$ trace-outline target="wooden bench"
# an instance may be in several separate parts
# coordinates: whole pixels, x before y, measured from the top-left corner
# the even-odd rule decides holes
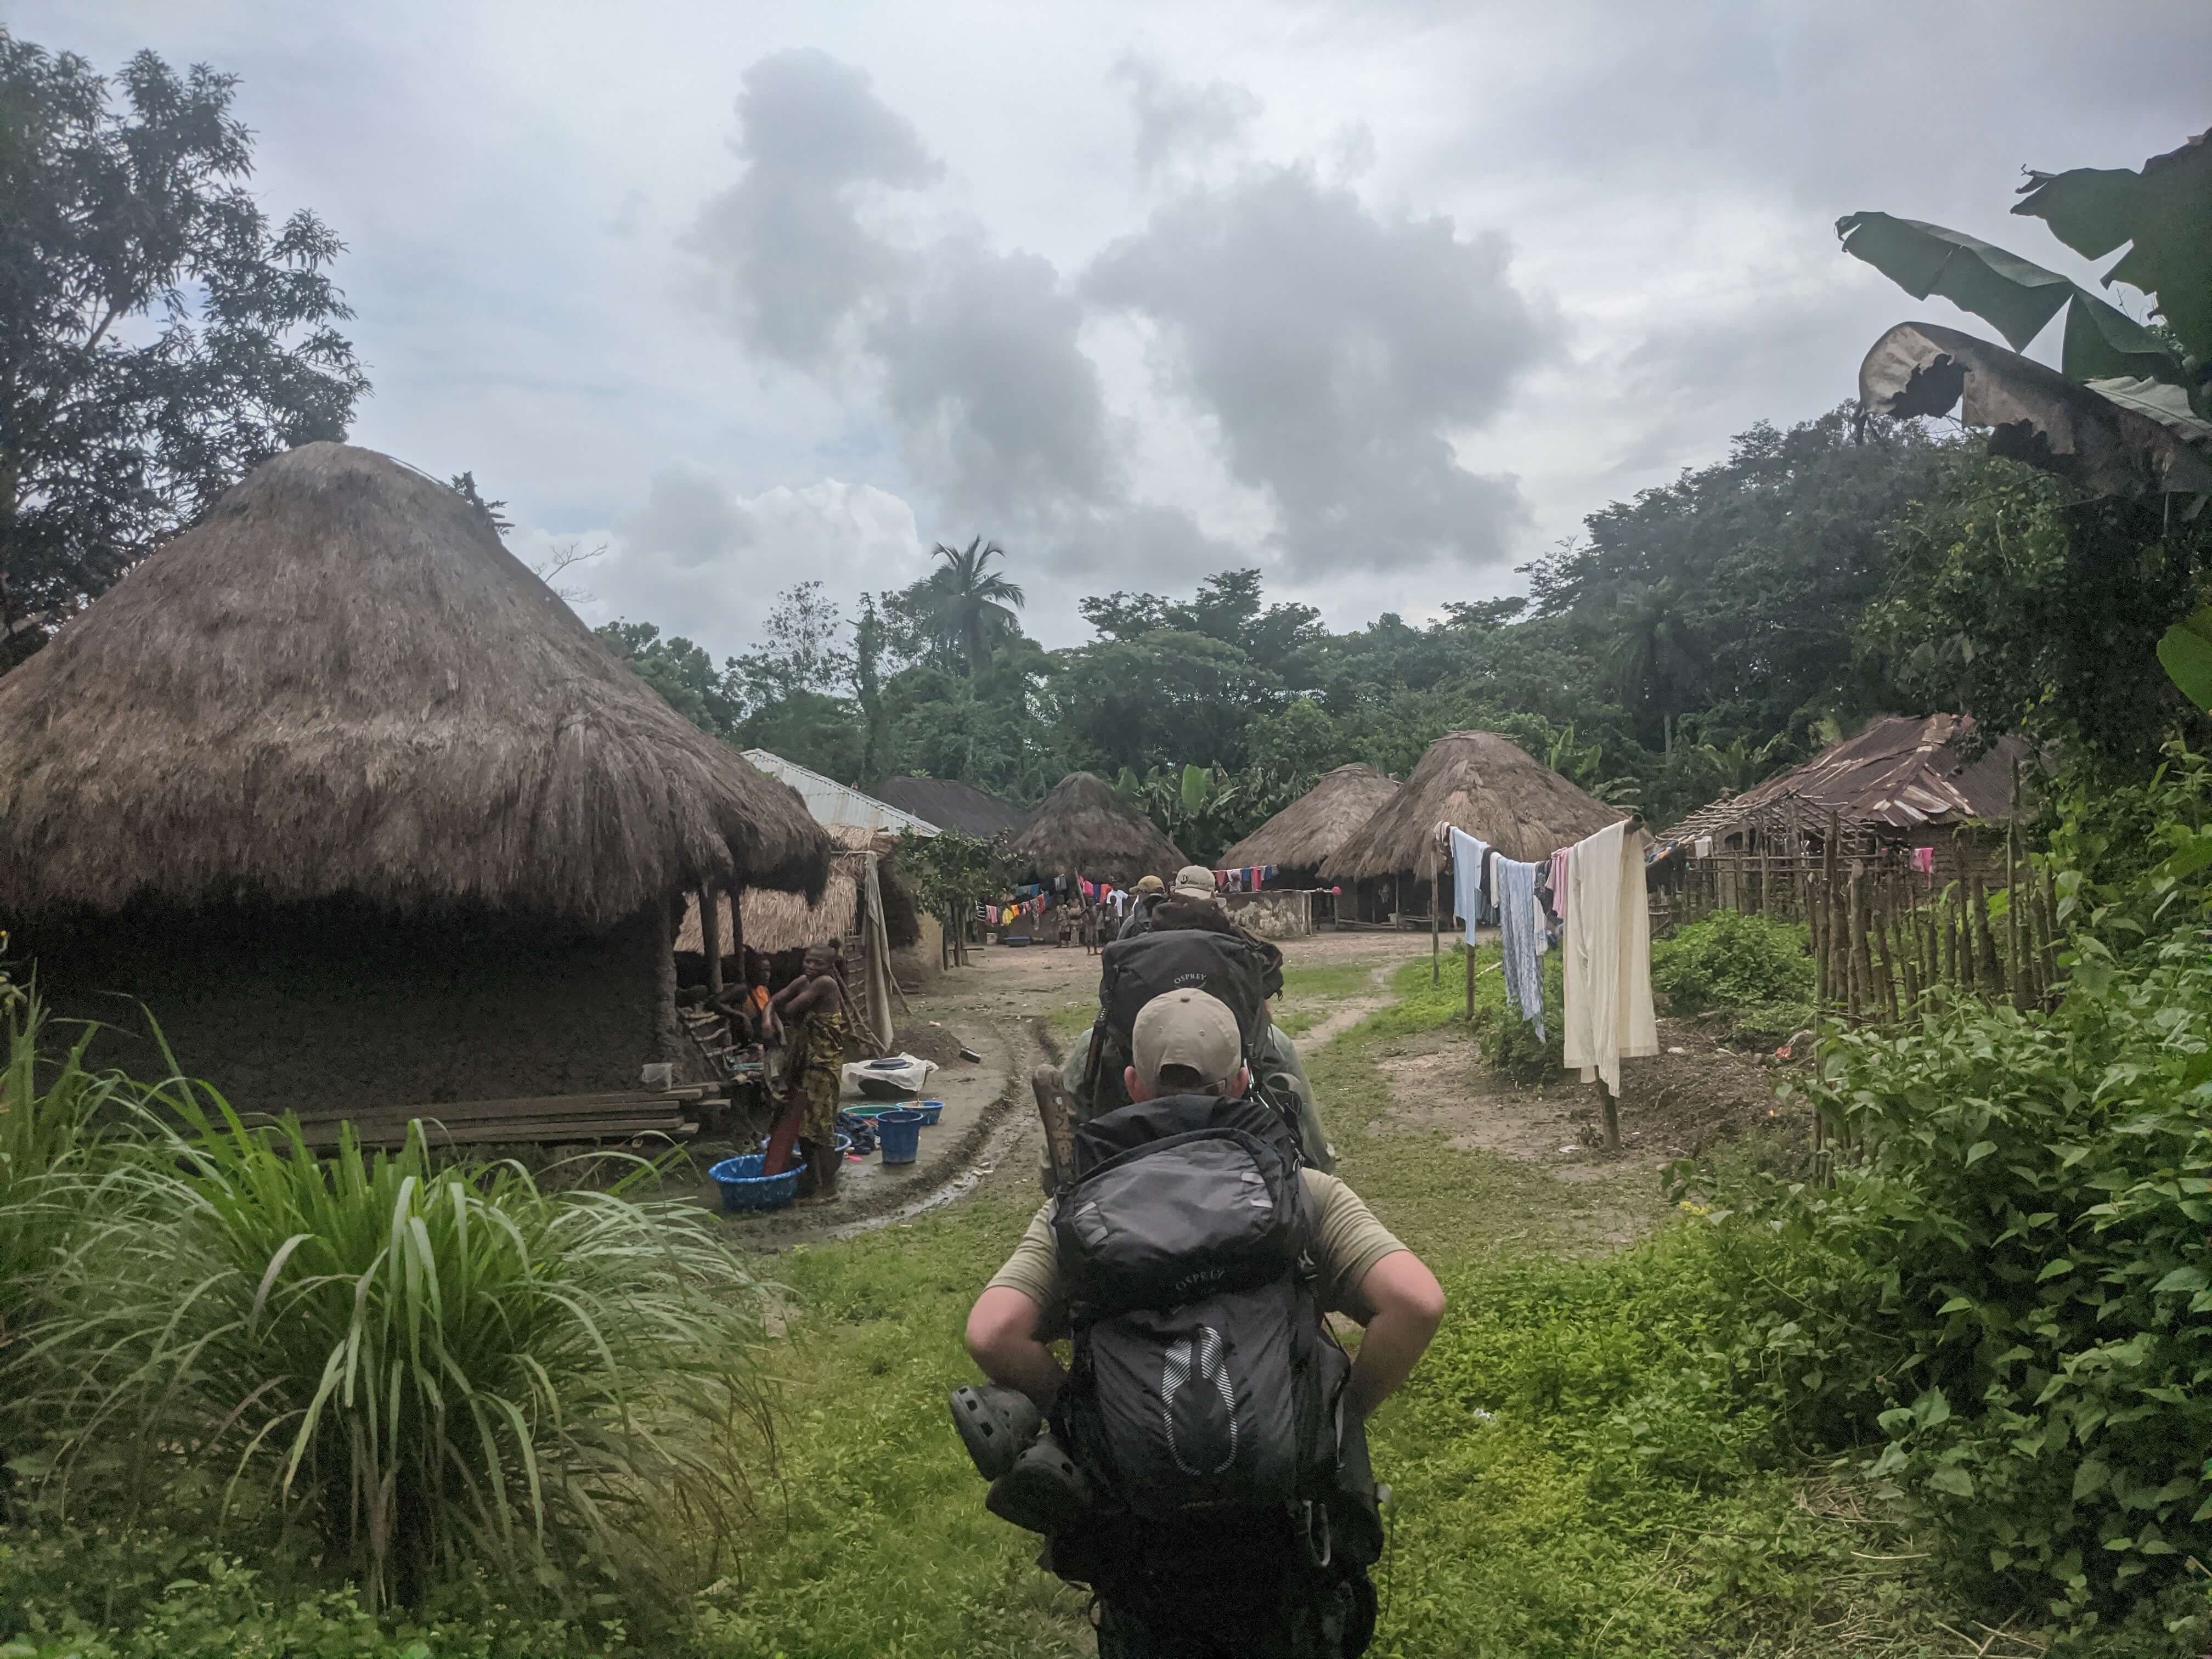
[[[349,1125],[363,1147],[395,1147],[405,1143],[410,1121],[421,1120],[427,1142],[434,1146],[622,1140],[649,1135],[677,1141],[695,1135],[697,1127],[687,1120],[684,1109],[702,1098],[704,1090],[693,1086],[661,1092],[624,1091],[572,1096],[523,1097],[372,1108],[353,1111],[313,1110],[296,1113],[307,1145],[319,1151],[337,1146],[343,1127]],[[258,1121],[275,1121],[264,1114]]]

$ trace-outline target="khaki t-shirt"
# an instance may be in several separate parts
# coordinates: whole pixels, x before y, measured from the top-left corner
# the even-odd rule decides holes
[[[1383,1227],[1353,1190],[1335,1176],[1309,1168],[1299,1170],[1316,1220],[1315,1264],[1318,1273],[1316,1289],[1323,1311],[1341,1311],[1364,1325],[1373,1312],[1359,1289],[1369,1271],[1383,1257],[1406,1248]],[[1067,1328],[1066,1292],[1060,1282],[1050,1200],[1034,1215],[1020,1243],[987,1288],[1005,1286],[1023,1293],[1045,1310],[1042,1331],[1057,1334]]]

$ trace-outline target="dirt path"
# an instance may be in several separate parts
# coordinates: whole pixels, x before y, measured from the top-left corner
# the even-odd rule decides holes
[[[1772,1114],[1778,1072],[1765,1058],[1734,1052],[1695,1022],[1662,1021],[1662,1054],[1625,1067],[1620,1153],[1603,1151],[1595,1090],[1563,1073],[1556,1082],[1522,1085],[1492,1071],[1463,1025],[1390,1041],[1375,1056],[1390,1091],[1388,1110],[1364,1126],[1370,1134],[1441,1133],[1451,1148],[1481,1151],[1535,1167],[1560,1185],[1559,1203],[1593,1249],[1619,1245],[1645,1230],[1658,1210],[1658,1173],[1672,1159],[1697,1153]],[[858,1202],[826,1211],[787,1212],[737,1224],[749,1244],[770,1249],[884,1227],[988,1185],[1033,1189],[1041,1139],[1026,1083],[1030,1067],[1054,1053],[1042,1018],[1095,995],[1098,958],[1077,948],[979,948],[971,966],[943,975],[911,998],[905,1024],[955,1030],[987,1054],[988,1076],[974,1079],[988,1101],[914,1180],[866,1183]],[[1419,958],[1425,941],[1406,934],[1343,933],[1285,943],[1286,969],[1368,963],[1361,991],[1329,997],[1327,1013],[1295,1037],[1305,1060],[1391,1002],[1390,978],[1404,963]]]
[[[1334,1012],[1296,1036],[1301,1057],[1310,1055],[1370,1015],[1389,1005],[1389,981],[1397,964],[1387,962],[1370,969],[1368,981],[1375,994],[1342,1000]]]

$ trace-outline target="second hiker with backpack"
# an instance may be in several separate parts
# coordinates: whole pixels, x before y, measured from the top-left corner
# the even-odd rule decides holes
[[[1073,1165],[969,1313],[966,1343],[991,1385],[954,1391],[954,1420],[990,1488],[993,1511],[1048,1538],[1044,1565],[1096,1596],[1100,1659],[1351,1659],[1371,1638],[1376,1602],[1368,1572],[1382,1536],[1363,1423],[1405,1381],[1442,1319],[1443,1294],[1426,1267],[1384,1229],[1351,1188],[1302,1158],[1295,1113],[1250,1094],[1252,1024],[1216,994],[1194,961],[1134,1012],[1117,1091],[1128,1103],[1100,1110],[1074,1130]],[[1334,1310],[1364,1327],[1356,1360],[1346,1357],[1323,1321]],[[1109,961],[1101,1025],[1117,1024]],[[1050,1344],[1072,1336],[1072,1364],[1064,1367]]]

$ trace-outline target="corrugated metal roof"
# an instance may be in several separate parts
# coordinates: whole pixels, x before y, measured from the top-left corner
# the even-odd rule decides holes
[[[760,771],[792,787],[801,794],[812,817],[823,824],[897,832],[908,828],[926,836],[939,834],[938,826],[763,749],[744,750],[744,757]]]
[[[1905,830],[2001,819],[2014,812],[2014,766],[2032,753],[2017,734],[2006,734],[1972,762],[1964,762],[1951,745],[1972,732],[1972,721],[1966,716],[1939,715],[1877,719],[1857,736],[1835,743],[1814,758],[1739,795],[1705,806],[1666,833],[1666,839],[1726,832],[1754,818],[1786,814],[1791,803],[1803,809],[1810,830],[1832,811],[1844,825],[1863,830]]]

